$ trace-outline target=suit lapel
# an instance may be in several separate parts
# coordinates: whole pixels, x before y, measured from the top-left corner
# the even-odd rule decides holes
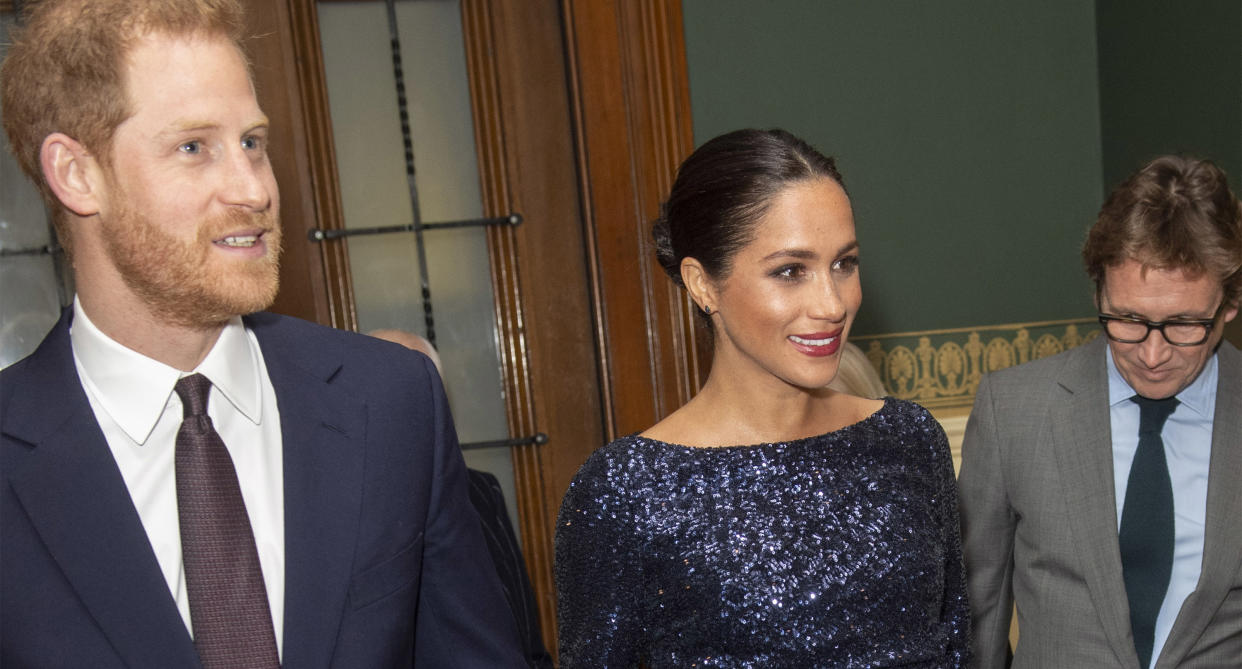
[[[1213,424],[1202,569],[1196,589],[1183,603],[1160,658],[1158,668],[1174,667],[1179,664],[1202,634],[1230,588],[1239,568],[1239,557],[1242,553],[1242,532],[1237,524],[1242,515],[1242,486],[1237,486],[1237,474],[1242,471],[1242,408],[1242,354],[1226,341],[1218,351],[1218,384]]]
[[[11,472],[10,482],[25,514],[88,611],[125,662],[132,666],[198,666],[198,659],[122,477],[92,411],[74,367],[68,332],[71,311],[67,310],[56,327],[12,382],[30,390],[14,396],[6,416],[5,433],[32,446]]]
[[[1069,526],[1080,552],[1085,578],[1098,616],[1116,655],[1126,667],[1137,667],[1138,661],[1130,635],[1128,609],[1119,551],[1105,353],[1106,342],[1102,338],[1076,349],[1058,382],[1060,396],[1055,398],[1053,416],[1065,418],[1055,421],[1052,430],[1060,473],[1068,494]]]
[[[259,342],[276,394],[282,429],[285,521],[285,588],[283,662],[284,666],[315,666],[332,656],[348,590],[362,498],[366,406],[330,382],[341,371],[342,361],[326,351],[339,351],[339,347],[316,346],[305,338],[315,334],[313,329],[297,327],[268,314],[258,314],[247,319]]]

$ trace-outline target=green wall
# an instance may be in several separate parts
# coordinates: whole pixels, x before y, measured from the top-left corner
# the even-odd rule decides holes
[[[697,143],[737,127],[785,127],[838,159],[852,198],[863,256],[864,305],[854,332],[866,334],[1071,318],[1091,315],[1092,309],[1076,250],[1098,206],[1102,188],[1094,12],[1090,2],[1006,3],[967,0],[851,2],[683,0],[694,128]]]
[[[1242,183],[1242,3],[1237,0],[1201,0],[1179,3],[1156,0],[1097,0],[1104,184],[1111,188],[1156,154],[1181,153],[1210,157],[1225,170],[1236,193]]]
[[[1159,0],[1097,0],[1104,185],[1111,188],[1153,156],[1164,153],[1183,153],[1211,158],[1228,173],[1234,193],[1242,193],[1242,3],[1237,0],[1198,0],[1194,2],[1172,3]],[[1242,347],[1242,318],[1237,318],[1226,329],[1227,338]]]
[[[864,260],[864,305],[854,332],[864,335],[1088,318],[1095,313],[1077,252],[1108,188],[1152,154],[1176,148],[1211,155],[1237,178],[1241,159],[1242,20],[1238,0],[1193,2],[1171,19],[1165,3],[1147,0],[1024,2],[881,0],[866,2],[794,0],[682,0],[696,143],[737,127],[786,127],[838,159],[853,200]],[[1178,58],[1202,61],[1188,69],[1167,58],[1154,67],[1143,64],[1152,36],[1178,44]]]

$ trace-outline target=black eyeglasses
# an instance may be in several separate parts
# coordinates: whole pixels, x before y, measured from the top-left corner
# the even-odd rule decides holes
[[[1130,317],[1113,315],[1101,312],[1098,316],[1107,336],[1112,340],[1121,343],[1133,344],[1144,342],[1153,330],[1159,330],[1166,341],[1171,345],[1185,347],[1202,345],[1208,340],[1218,318],[1223,311],[1228,301],[1223,301],[1211,319],[1182,319],[1159,322]]]

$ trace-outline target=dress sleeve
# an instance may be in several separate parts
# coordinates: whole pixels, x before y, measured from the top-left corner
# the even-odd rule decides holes
[[[971,622],[960,534],[960,525],[957,486],[951,453],[946,436],[939,428],[936,432],[936,443],[939,511],[944,552],[944,594],[941,621],[949,642],[947,652],[948,666],[965,667],[970,654],[971,634]]]
[[[962,528],[965,557],[969,572],[969,592],[973,617],[974,641],[971,667],[1004,667],[1013,607],[1012,585],[1014,536],[1017,520],[1011,508],[1005,488],[1001,455],[1002,434],[998,426],[989,379],[986,375],[980,385],[964,436],[962,472],[959,482],[961,492]]]
[[[622,472],[598,452],[580,470],[570,485],[559,513],[555,541],[555,569],[558,593],[559,660],[562,669],[637,667],[641,645],[639,542]]]

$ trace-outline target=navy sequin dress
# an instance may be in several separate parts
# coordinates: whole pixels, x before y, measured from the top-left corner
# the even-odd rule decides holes
[[[667,667],[955,667],[964,665],[969,646],[969,618],[960,548],[955,481],[946,436],[933,418],[917,404],[888,398],[879,411],[860,422],[829,434],[783,443],[696,449],[635,436],[623,437],[596,451],[578,472],[561,507],[556,535],[556,574],[559,593],[560,660],[562,668]]]

